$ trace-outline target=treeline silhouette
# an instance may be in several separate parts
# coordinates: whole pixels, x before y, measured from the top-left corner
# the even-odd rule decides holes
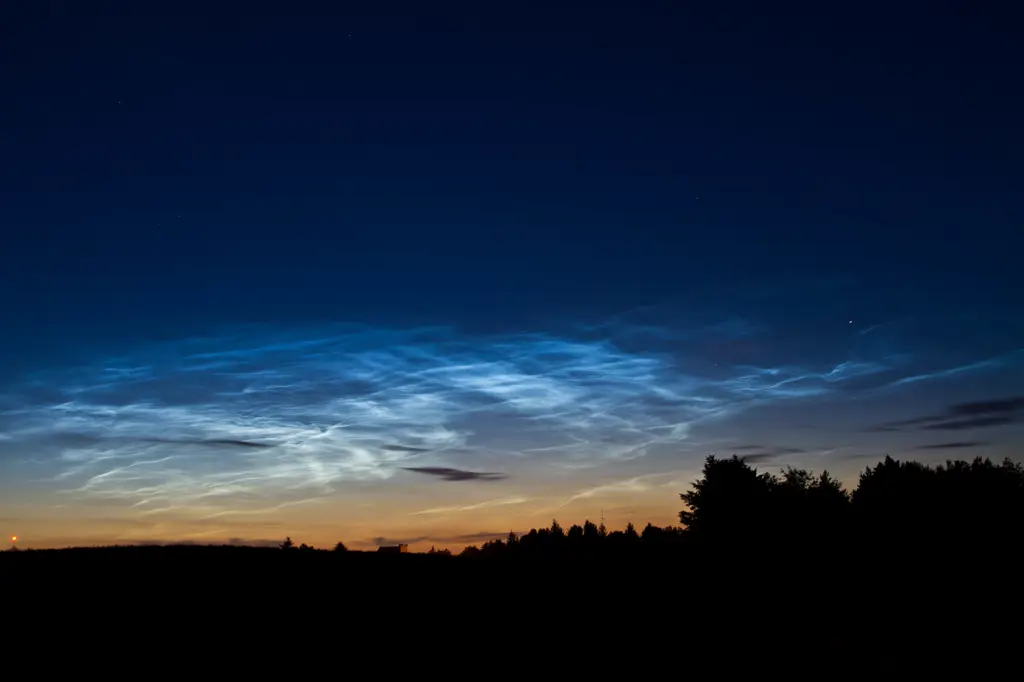
[[[681,526],[656,527],[650,523],[639,533],[631,523],[623,530],[610,531],[590,521],[564,529],[555,519],[551,526],[465,548],[459,556],[473,558],[500,558],[538,556],[604,556],[637,553],[759,553],[798,558],[810,552],[850,554],[877,551],[903,554],[938,551],[1009,552],[1024,538],[1024,466],[1007,459],[998,464],[978,457],[971,461],[949,461],[933,467],[916,462],[902,462],[889,457],[864,471],[852,493],[826,471],[819,474],[790,466],[780,473],[760,472],[740,456],[728,458],[706,457],[701,477],[679,496],[686,507],[679,514]]]

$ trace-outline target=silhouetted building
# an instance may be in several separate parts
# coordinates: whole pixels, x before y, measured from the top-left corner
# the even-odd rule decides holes
[[[399,544],[394,546],[382,546],[378,547],[378,552],[385,553],[408,553],[408,544]]]

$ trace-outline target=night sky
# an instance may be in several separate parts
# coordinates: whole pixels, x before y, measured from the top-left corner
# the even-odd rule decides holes
[[[396,540],[455,548],[551,521],[674,524],[683,492],[709,453],[745,455],[768,471],[792,465],[833,472],[853,487],[858,472],[885,454],[922,461],[1024,454],[1024,103],[1019,18],[983,3],[690,3],[387,3],[246,3],[12,1],[0,3],[0,528],[30,547],[159,541],[335,543],[361,549]]]

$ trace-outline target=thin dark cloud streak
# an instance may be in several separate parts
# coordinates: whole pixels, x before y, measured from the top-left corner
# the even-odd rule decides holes
[[[741,452],[746,451],[759,451],[768,454],[776,455],[797,454],[805,452],[805,449],[796,447],[784,446],[769,446],[754,444],[744,444],[746,445],[731,446],[727,449],[731,451]]]
[[[508,531],[500,531],[488,532],[487,531],[454,535],[422,535],[403,537],[377,536],[371,538],[364,543],[379,547],[405,544],[409,545],[424,542],[429,542],[442,545],[473,544],[499,538],[504,538],[508,535]]]
[[[756,463],[774,460],[780,456],[772,453],[751,453],[753,454],[741,455],[741,459],[749,463]]]
[[[181,547],[214,546],[244,547],[253,548],[279,548],[283,540],[265,539],[256,539],[233,537],[222,541],[213,541],[209,542],[192,539],[185,539],[129,538],[118,539],[115,544],[119,546],[140,547]]]
[[[446,481],[491,481],[502,480],[508,477],[506,474],[494,472],[477,472],[445,467],[402,467],[404,470],[436,477],[440,478]]]
[[[274,447],[272,444],[233,439],[179,439],[157,438],[139,438],[138,442],[159,443],[201,446],[221,446],[247,448],[267,448]]]
[[[953,441],[949,442],[929,444],[918,446],[917,450],[934,450],[957,449],[965,449],[985,446],[989,444],[987,441]]]
[[[1024,395],[1010,398],[980,401],[965,403],[952,406],[949,410],[951,413],[961,415],[983,415],[998,414],[1010,412],[1016,412],[1024,410]]]
[[[735,454],[743,459],[751,463],[775,460],[786,455],[793,455],[805,453],[807,451],[802,448],[782,446],[767,446],[755,444],[743,444],[736,446],[731,446],[726,450]]]
[[[407,545],[430,540],[430,536],[421,535],[420,536],[404,537],[398,537],[376,536],[370,539],[369,543],[378,547],[384,546]]]
[[[1001,415],[981,416],[965,419],[943,421],[936,423],[926,424],[923,428],[927,430],[933,430],[956,431],[1006,425],[1017,423],[1021,421],[1020,415],[1012,414],[1010,415]]]
[[[100,444],[105,442],[112,444],[128,444],[132,443],[178,445],[200,447],[255,448],[272,448],[274,444],[235,439],[203,439],[151,437],[128,437],[98,434],[80,433],[63,433],[55,435],[56,439],[68,444],[84,444],[89,443]]]
[[[948,407],[940,413],[888,422],[875,426],[870,430],[886,432],[914,430],[945,431],[959,431],[1020,423],[1024,418],[1024,397],[1003,398],[955,404]]]

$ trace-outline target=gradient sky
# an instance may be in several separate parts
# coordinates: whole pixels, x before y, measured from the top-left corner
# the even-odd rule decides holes
[[[949,457],[1021,455],[1024,438],[1024,233],[1019,18],[966,3],[895,3],[876,13],[870,5],[678,3],[501,4],[411,5],[393,14],[338,14],[339,3],[309,3],[302,17],[287,3],[52,2],[3,2],[0,21],[0,531],[34,547],[154,541],[346,543],[356,549],[397,541],[456,548],[558,519],[566,525],[604,516],[609,526],[676,523],[679,497],[708,453],[741,454],[773,471],[790,464],[830,471],[854,486],[858,472],[884,454],[933,462]]]

